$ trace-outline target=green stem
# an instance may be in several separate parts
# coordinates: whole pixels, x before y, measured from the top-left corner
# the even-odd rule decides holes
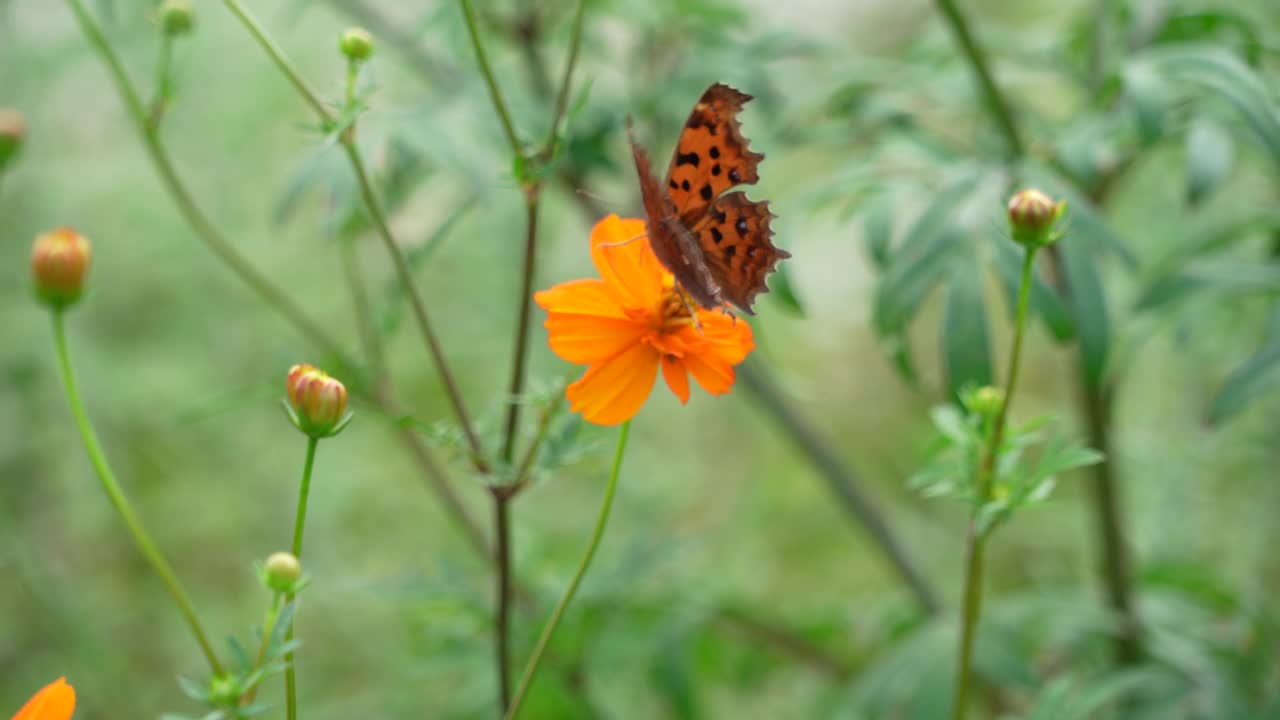
[[[263,628],[263,632],[252,668],[250,672],[261,670],[263,666],[270,641],[275,631],[275,625],[278,620],[282,597],[281,593],[273,592],[272,599]],[[251,705],[256,697],[261,684],[261,678],[247,689],[241,698],[241,706]]]
[[[1008,418],[1008,410],[1016,392],[1034,268],[1035,248],[1026,248],[1016,306],[1014,333],[1007,380],[1002,403],[990,430],[975,480],[975,505],[969,526],[966,557],[964,589],[961,613],[961,635],[959,643],[951,719],[962,720],[967,716],[969,691],[971,682],[973,649],[982,607],[986,541],[989,533],[979,526],[979,515],[990,498]]]
[[[94,19],[85,9],[81,0],[66,0],[89,43],[99,54],[116,84],[127,111],[143,139],[144,145],[166,188],[200,240],[246,284],[299,331],[302,336],[349,368],[357,367],[337,343],[279,289],[255,269],[214,226],[195,203],[191,194],[177,175],[167,151],[147,122],[147,117],[138,92],[124,71],[122,64]],[[465,532],[470,545],[482,554],[488,556],[483,536],[476,521],[461,503],[445,470],[412,428],[399,428],[398,433],[454,519]],[[376,396],[374,400],[391,417],[402,416],[389,391]]]
[[[61,376],[72,412],[86,451],[104,489],[139,550],[165,585],[205,656],[212,672],[221,676],[223,669],[199,621],[190,598],[171,567],[145,529],[118,483],[110,467],[82,402],[72,369],[65,332],[64,313],[60,310],[53,310],[52,318],[55,347]]]
[[[566,609],[572,600],[591,562],[603,536],[614,498],[629,433],[631,421],[627,420],[620,428],[616,449],[601,509],[586,550],[570,583],[551,614],[524,669],[521,679],[511,704],[505,715],[505,720],[515,720],[537,671],[539,664]]]
[[[179,177],[155,129],[151,127],[140,95],[128,77],[119,58],[110,45],[100,27],[80,0],[66,0],[89,43],[96,50],[115,81],[127,111],[142,138],[144,145],[164,184],[201,240],[267,303],[274,307],[311,342],[337,358],[345,365],[353,367],[340,345],[335,341],[279,288],[254,268],[217,229],[195,202],[192,195]]]
[[[567,60],[555,104],[552,119],[542,153],[548,159],[554,156],[557,146],[559,136],[558,132],[560,123],[566,114],[571,88],[571,79],[580,50],[585,11],[586,0],[578,0],[571,32],[570,46]]]
[[[523,148],[516,132],[514,124],[489,62],[486,52],[479,36],[474,10],[469,0],[459,0],[468,32],[483,76],[485,80],[493,104],[514,156],[523,156]]]
[[[432,328],[425,304],[414,280],[406,258],[391,233],[383,211],[374,191],[353,133],[342,132],[340,139],[357,180],[366,209],[393,263],[398,279],[409,297],[414,317],[436,366],[472,452],[473,463],[480,472],[487,472],[489,468],[483,449],[464,402],[458,385],[445,359],[443,349]],[[311,90],[284,54],[252,16],[235,0],[223,0],[225,4],[249,31],[278,68],[286,77],[326,126],[334,122],[334,117]]]
[[[1025,156],[1025,149],[1011,108],[997,87],[982,49],[975,41],[965,18],[958,9],[954,0],[935,0],[974,72],[991,113],[1005,138],[1009,157],[1016,159]]]
[[[156,97],[152,105],[151,114],[149,118],[149,126],[153,131],[158,128],[172,95],[172,81],[171,74],[173,39],[168,32],[162,34],[159,58],[157,64]]]
[[[301,561],[306,515],[312,474],[319,438],[309,436],[300,488],[293,535],[292,554]],[[288,720],[296,720],[297,715],[296,694],[296,673],[294,663],[294,656],[291,652],[286,655],[285,679],[286,695],[286,711]],[[286,641],[293,640],[295,621],[289,625],[286,636]],[[286,598],[286,603],[293,603],[296,597],[290,593]]]

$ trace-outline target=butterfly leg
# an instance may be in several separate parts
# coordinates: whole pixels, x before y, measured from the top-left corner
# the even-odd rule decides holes
[[[643,233],[621,241],[608,243],[601,243],[596,247],[607,248],[618,247],[623,246],[640,239],[647,237],[647,233]]]
[[[694,307],[690,304],[688,296],[685,290],[677,284],[675,288],[676,293],[680,298],[694,325],[701,336],[703,328]]]

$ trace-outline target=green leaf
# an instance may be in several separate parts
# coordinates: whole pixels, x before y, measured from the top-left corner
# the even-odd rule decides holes
[[[894,209],[891,195],[882,195],[871,201],[870,206],[864,217],[864,240],[868,256],[876,268],[882,272],[888,265],[890,260],[893,227],[893,215]]]
[[[1197,205],[1210,195],[1230,173],[1234,162],[1234,144],[1231,136],[1222,126],[1207,118],[1199,117],[1192,125],[1187,134],[1186,143],[1187,183],[1187,197],[1190,204]]]
[[[1131,100],[1140,137],[1147,144],[1153,143],[1163,135],[1165,128],[1165,117],[1172,100],[1173,92],[1165,78],[1148,65],[1138,63],[1127,66],[1123,74],[1126,92]]]
[[[1228,375],[1212,401],[1207,416],[1207,422],[1212,426],[1219,426],[1240,412],[1252,401],[1280,382],[1280,312],[1280,302],[1271,309],[1267,335],[1263,345],[1256,353]]]
[[[1072,237],[1068,236],[1053,246],[1060,254],[1069,292],[1069,302],[1075,322],[1086,382],[1095,387],[1101,386],[1107,363],[1110,343],[1110,331],[1106,296],[1094,260],[1082,243],[1074,242]]]
[[[1148,53],[1140,62],[1150,62],[1160,72],[1173,79],[1191,83],[1215,93],[1236,107],[1276,164],[1280,166],[1280,111],[1266,85],[1258,75],[1229,51],[1213,46],[1161,47]]]
[[[980,267],[970,256],[962,261],[953,263],[947,294],[942,330],[942,351],[948,386],[953,397],[959,397],[961,390],[967,386],[982,386],[992,384],[992,363],[985,302],[983,296],[983,279]]]
[[[1043,320],[1053,337],[1061,343],[1075,339],[1076,330],[1070,311],[1057,292],[1046,284],[1039,273],[1033,273],[1031,290],[1029,299],[1031,311]],[[1019,286],[1021,282],[1022,250],[1005,237],[998,237],[995,242],[994,261],[996,271],[1005,289],[1010,317],[1014,314]]]
[[[964,240],[962,231],[956,227],[948,227],[896,255],[893,262],[881,279],[873,304],[873,321],[876,329],[882,336],[903,334],[930,291],[941,281],[947,270],[949,256]]]

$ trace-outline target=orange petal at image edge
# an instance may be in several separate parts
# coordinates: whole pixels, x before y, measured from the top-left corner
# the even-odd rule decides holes
[[[73,687],[67,683],[64,676],[41,689],[13,716],[12,720],[68,720],[72,715],[75,708],[75,693]]]
[[[647,343],[639,343],[609,359],[589,367],[582,378],[568,386],[565,393],[572,411],[578,412],[589,422],[599,425],[617,425],[633,417],[647,400],[656,379],[659,361],[659,353]]]

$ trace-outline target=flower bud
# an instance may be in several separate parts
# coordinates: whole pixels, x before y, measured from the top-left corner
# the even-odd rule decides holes
[[[236,677],[230,674],[214,674],[210,679],[207,699],[212,705],[221,706],[233,704],[237,702],[242,692],[240,685]]]
[[[340,39],[339,47],[343,55],[353,62],[361,62],[368,59],[374,52],[374,44],[371,35],[361,27],[351,27],[344,31]]]
[[[164,0],[158,11],[161,26],[165,34],[174,37],[188,34],[194,29],[194,12],[188,0]]]
[[[17,155],[25,137],[25,123],[23,115],[15,110],[0,108],[0,172],[2,172]]]
[[[983,417],[994,417],[1000,412],[1004,403],[1004,392],[998,388],[990,386],[982,386],[971,391],[964,399],[964,404],[970,412]]]
[[[291,593],[295,591],[302,572],[299,559],[293,554],[286,552],[275,552],[268,557],[264,566],[264,580],[269,589],[282,593]]]
[[[75,304],[81,296],[85,277],[91,260],[91,249],[89,241],[77,232],[67,227],[62,227],[38,236],[34,242],[32,254],[32,267],[37,297],[40,301],[53,308],[64,308]]]
[[[1054,230],[1055,225],[1065,211],[1066,201],[1054,202],[1048,195],[1036,189],[1025,189],[1012,196],[1008,205],[1008,214],[1014,241],[1030,248],[1038,248],[1054,242],[1059,236]]]
[[[349,421],[350,415],[347,411],[347,391],[344,384],[311,365],[301,364],[291,367],[286,382],[286,406],[295,425],[304,433],[314,438],[321,438],[335,435],[343,429]]]

